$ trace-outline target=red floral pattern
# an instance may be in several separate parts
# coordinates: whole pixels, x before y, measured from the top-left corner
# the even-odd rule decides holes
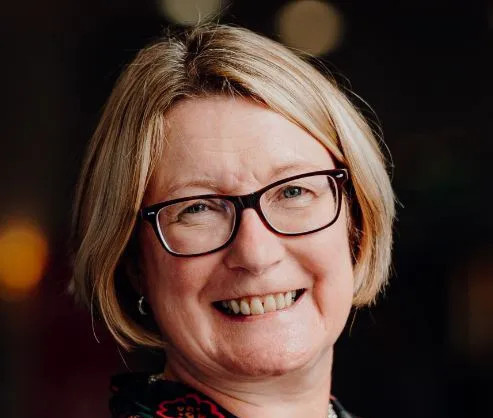
[[[168,400],[164,401],[159,404],[159,409],[156,413],[157,416],[164,418],[172,418],[176,417],[185,418],[205,418],[209,417],[222,418],[226,418],[218,409],[216,405],[210,401],[202,398],[197,393],[189,393],[182,397],[172,400]]]

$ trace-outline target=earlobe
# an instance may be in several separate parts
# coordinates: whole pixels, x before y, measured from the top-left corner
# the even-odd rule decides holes
[[[143,316],[146,316],[148,313],[148,304],[145,300],[144,296],[141,296],[138,300],[138,309],[139,313]]]

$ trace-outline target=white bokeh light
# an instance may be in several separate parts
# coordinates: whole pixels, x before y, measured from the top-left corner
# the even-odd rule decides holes
[[[341,43],[343,36],[343,18],[340,12],[331,4],[320,0],[297,0],[287,3],[279,12],[277,18],[277,25],[281,38],[287,45],[313,55],[321,55],[335,50]]]

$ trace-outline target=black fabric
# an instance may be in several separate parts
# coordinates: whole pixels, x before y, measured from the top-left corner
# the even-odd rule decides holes
[[[163,418],[171,417],[196,418],[238,418],[223,408],[210,398],[203,394],[184,384],[166,380],[150,380],[150,374],[142,373],[129,373],[112,377],[111,388],[113,395],[110,400],[110,410],[113,418],[152,418],[156,417]],[[332,402],[338,418],[356,418],[349,414],[335,398]]]

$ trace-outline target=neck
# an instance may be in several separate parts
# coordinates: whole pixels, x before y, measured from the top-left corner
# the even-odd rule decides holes
[[[326,418],[330,396],[333,349],[329,348],[314,363],[300,369],[289,372],[280,376],[254,377],[220,377],[198,369],[171,350],[167,354],[168,359],[164,376],[168,379],[182,382],[207,395],[232,413],[238,416],[258,417],[273,416],[293,417],[306,416]]]

